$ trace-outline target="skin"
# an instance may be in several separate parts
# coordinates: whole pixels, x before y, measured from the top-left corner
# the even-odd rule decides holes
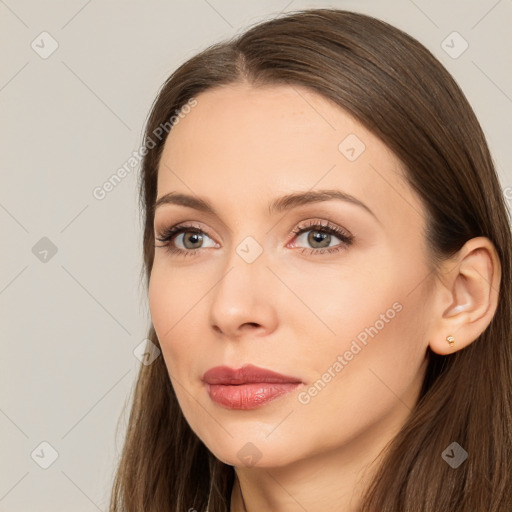
[[[404,172],[396,156],[375,136],[338,107],[308,89],[283,85],[255,88],[245,83],[211,89],[197,96],[198,103],[171,131],[165,143],[158,174],[158,198],[172,191],[203,197],[213,206],[218,216],[175,204],[162,205],[155,213],[155,235],[178,223],[192,223],[203,231],[202,245],[189,233],[178,235],[171,244],[195,254],[184,256],[169,253],[163,246],[156,249],[149,289],[150,312],[169,374],[180,405],[191,428],[220,461],[235,466],[236,477],[230,510],[243,511],[240,488],[248,511],[355,511],[385,445],[396,435],[416,403],[426,368],[427,347],[443,355],[466,347],[488,326],[496,308],[500,271],[495,249],[486,237],[471,239],[435,276],[424,240],[425,211],[421,202],[404,180]],[[297,390],[259,408],[246,411],[225,409],[211,400],[200,377],[210,368],[221,364],[237,368],[248,363],[300,378],[303,383]],[[368,206],[375,216],[356,204],[334,200],[299,206],[286,212],[269,215],[268,205],[274,198],[293,192],[334,188],[353,195]],[[306,405],[298,398],[325,374],[364,329],[374,325],[397,302],[401,308],[367,343]],[[290,232],[310,221],[328,222],[349,232],[354,238],[349,246],[335,235],[323,243],[311,238],[317,227],[297,237]],[[367,148],[352,162],[337,148],[348,134],[355,134]],[[264,251],[250,264],[235,251],[248,235],[254,238]],[[255,447],[244,448],[260,459],[244,460],[237,453],[249,442]],[[318,253],[325,247],[344,246],[338,253]],[[453,350],[445,339],[450,333],[456,338]]]

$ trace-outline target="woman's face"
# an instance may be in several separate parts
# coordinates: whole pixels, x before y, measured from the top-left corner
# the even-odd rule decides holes
[[[174,126],[165,143],[158,174],[158,200],[169,194],[155,211],[155,237],[162,238],[169,226],[188,226],[165,243],[157,240],[149,288],[150,310],[168,372],[183,413],[194,432],[221,461],[234,466],[280,466],[315,455],[341,450],[348,454],[376,452],[399,430],[418,398],[426,366],[432,277],[424,239],[425,213],[421,202],[404,180],[400,163],[382,142],[336,106],[305,88],[278,86],[259,88],[238,84],[207,91],[196,97],[197,104]],[[213,367],[226,366],[236,370],[249,364],[294,378],[277,384],[264,375],[259,383],[228,382],[221,376],[216,385],[203,382],[204,374]],[[320,190],[349,195],[354,200],[317,195]],[[190,205],[176,200],[177,194],[191,196]],[[210,205],[209,210],[192,205],[192,199]]]

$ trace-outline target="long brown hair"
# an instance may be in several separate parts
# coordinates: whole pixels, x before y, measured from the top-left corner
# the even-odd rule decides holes
[[[324,8],[296,11],[250,27],[245,33],[211,46],[181,65],[163,85],[148,117],[144,138],[147,149],[140,177],[141,207],[144,218],[144,273],[148,284],[154,255],[153,207],[157,192],[157,170],[165,138],[154,135],[192,98],[213,87],[245,81],[255,86],[286,84],[306,87],[337,104],[377,136],[402,160],[409,185],[421,196],[427,211],[427,241],[433,268],[473,237],[486,236],[493,242],[500,260],[502,276],[497,309],[489,326],[470,346],[444,357],[429,351],[429,362],[419,400],[399,434],[392,441],[377,474],[369,488],[361,510],[365,512],[504,512],[512,509],[512,366],[511,241],[510,216],[484,135],[472,109],[458,85],[436,58],[414,38],[386,23],[369,16],[341,10]],[[110,512],[174,512],[190,510],[216,512],[228,512],[235,469],[217,460],[193,432],[183,416],[169,378],[162,356],[151,365],[140,367],[123,448],[112,491]],[[455,470],[442,460],[441,453],[455,440],[470,454],[467,460]],[[160,346],[153,325],[147,337]]]

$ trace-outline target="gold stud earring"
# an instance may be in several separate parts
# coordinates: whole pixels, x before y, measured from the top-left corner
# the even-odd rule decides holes
[[[450,335],[446,337],[447,342],[449,343],[451,348],[453,349],[455,340],[454,341],[454,337],[451,335]]]

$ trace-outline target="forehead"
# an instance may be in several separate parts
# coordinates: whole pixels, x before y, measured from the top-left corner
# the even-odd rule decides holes
[[[421,211],[420,203],[404,180],[404,172],[400,162],[384,143],[341,108],[319,94],[302,87],[283,85],[276,86],[254,87],[246,83],[213,88],[197,96],[197,103],[173,128],[167,138],[160,163],[158,177],[158,196],[174,191],[209,197],[220,204],[226,199],[240,211],[266,207],[267,198],[299,190],[322,189],[338,189],[355,196],[369,204],[383,222],[405,216],[412,221]]]

